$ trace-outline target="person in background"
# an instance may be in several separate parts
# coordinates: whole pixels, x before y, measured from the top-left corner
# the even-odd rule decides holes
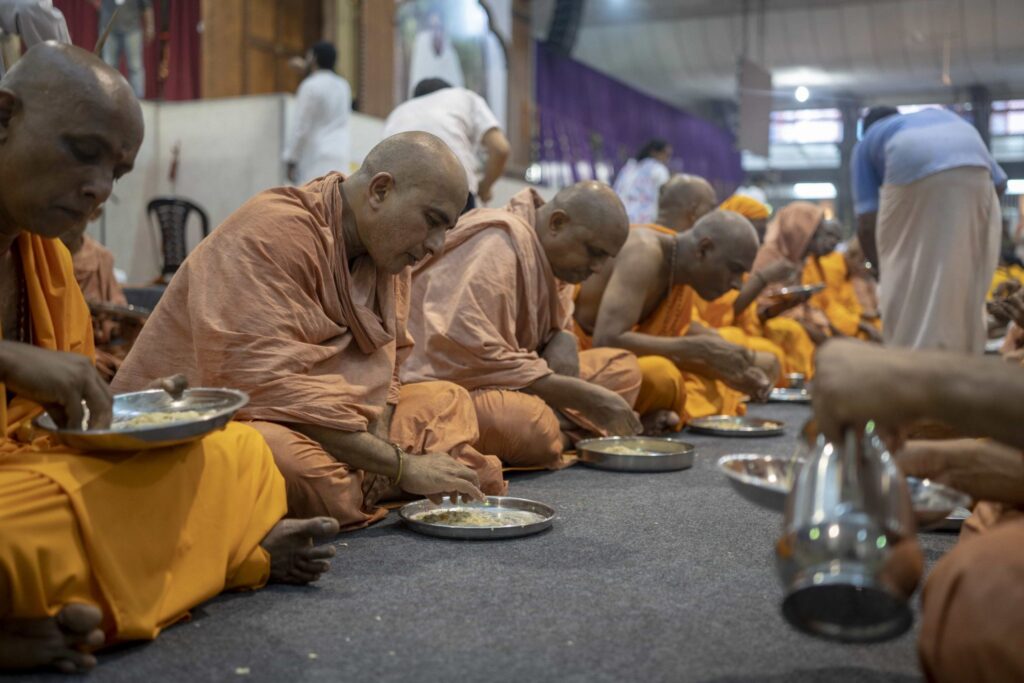
[[[0,29],[4,34],[20,36],[25,50],[38,43],[51,40],[67,44],[71,42],[65,18],[61,11],[54,7],[51,0],[0,0]],[[6,71],[4,60],[0,60],[0,78]]]
[[[415,88],[413,98],[395,108],[386,120],[383,134],[386,138],[401,132],[422,131],[433,134],[446,143],[463,165],[467,178],[469,193],[463,213],[477,207],[477,200],[485,204],[491,200],[493,185],[503,173],[510,154],[511,147],[495,115],[481,96],[465,88],[455,87],[440,78],[429,78],[418,83]],[[477,154],[482,151],[487,155],[482,178],[477,177]]]
[[[641,148],[636,158],[629,160],[619,173],[614,184],[614,189],[625,205],[631,224],[646,224],[654,222],[658,213],[659,190],[671,177],[667,164],[673,153],[672,147],[665,141],[660,139],[652,139]]]
[[[145,73],[143,61],[143,36],[148,44],[156,37],[154,13],[151,0],[90,0],[99,13],[99,35],[101,36],[117,9],[120,8],[110,34],[103,48],[102,59],[117,70],[123,55],[126,62],[128,79],[137,98],[142,99],[145,94]]]
[[[992,157],[977,130],[953,112],[931,108],[903,116],[893,107],[874,107],[863,119],[863,137],[854,148],[851,173],[860,242],[869,261],[878,267],[885,343],[896,346],[983,353],[986,337],[985,298],[997,263],[1000,249],[1001,214],[997,193],[1004,191],[1008,177]]]
[[[459,56],[446,32],[443,16],[439,4],[430,7],[425,17],[425,28],[416,33],[409,65],[409,77],[408,96],[412,98],[419,96],[415,93],[416,86],[422,81],[428,79],[441,79],[461,89],[465,83],[464,73]]]
[[[348,81],[333,71],[338,57],[334,45],[328,42],[318,42],[310,49],[305,60],[307,75],[297,90],[294,120],[283,153],[287,178],[291,183],[302,185],[334,170],[347,175],[350,155],[350,137],[349,128],[352,103],[351,89]]]

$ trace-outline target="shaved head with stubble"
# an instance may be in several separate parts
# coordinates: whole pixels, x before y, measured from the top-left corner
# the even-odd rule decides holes
[[[582,282],[602,267],[607,260],[617,254],[626,240],[629,230],[628,216],[620,199],[608,185],[595,181],[583,181],[561,190],[552,200],[538,209],[535,224],[535,228],[552,270],[558,279],[574,284]]]
[[[388,137],[370,151],[359,170],[342,183],[343,204],[343,230],[350,257],[367,252],[378,267],[396,273],[429,255],[439,252],[443,246],[445,232],[455,225],[468,195],[467,180],[462,166],[448,146],[437,137],[425,132],[407,132]]]
[[[657,223],[678,232],[684,232],[692,228],[697,221],[713,209],[717,204],[716,194],[709,182],[700,176],[685,174],[675,174],[659,189],[659,209]]]
[[[751,269],[759,247],[759,240],[756,231],[750,221],[738,213],[724,210],[716,210],[702,217],[689,232],[682,233],[677,237],[682,252],[690,254],[691,258],[684,265],[687,271],[685,279],[704,299],[710,301],[718,298],[733,289],[739,289],[742,285],[742,278]]]
[[[86,225],[90,215],[109,197],[115,180],[131,170],[144,134],[142,111],[125,78],[92,54],[74,46],[54,43],[43,43],[30,48],[0,83],[0,225],[4,231],[26,230],[49,238]]]

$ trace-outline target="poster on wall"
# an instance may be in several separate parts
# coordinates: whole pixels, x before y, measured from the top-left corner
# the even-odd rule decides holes
[[[504,38],[498,31],[508,23],[498,14],[511,13],[510,4],[504,1],[484,2],[477,0],[395,0],[397,5],[396,18],[396,70],[396,102],[410,99],[417,84],[426,78],[439,78],[453,86],[467,88],[483,96],[503,126],[507,128],[508,61]]]

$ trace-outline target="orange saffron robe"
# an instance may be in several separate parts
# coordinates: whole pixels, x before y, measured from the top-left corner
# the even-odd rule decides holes
[[[190,608],[228,588],[260,588],[270,575],[269,556],[258,544],[285,512],[285,487],[265,443],[254,430],[237,425],[188,445],[137,454],[82,454],[57,445],[48,438],[34,433],[30,421],[43,410],[38,404],[17,396],[0,404],[0,423],[5,431],[0,444],[0,584],[0,619],[53,617],[69,601],[97,605],[103,612],[107,643],[155,637],[163,627],[183,617]],[[70,254],[61,242],[23,233],[18,240],[28,296],[34,345],[49,350],[93,355],[92,328],[88,309],[74,278]]]

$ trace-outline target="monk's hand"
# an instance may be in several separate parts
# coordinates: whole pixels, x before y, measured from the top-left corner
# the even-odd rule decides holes
[[[582,397],[578,407],[574,406],[587,420],[610,436],[633,436],[641,433],[643,426],[638,416],[629,404],[617,393],[595,384],[588,384],[586,396]]]
[[[861,320],[858,324],[858,329],[866,336],[868,341],[875,343],[881,344],[883,341],[882,335],[877,328],[868,322]]]
[[[186,376],[180,373],[174,375],[157,379],[150,383],[147,388],[150,389],[162,389],[176,400],[180,398],[189,385]]]
[[[109,428],[112,418],[113,395],[88,358],[80,354],[47,350],[16,342],[0,342],[0,374],[8,389],[23,397],[34,401],[44,406],[57,425],[64,428],[81,429],[85,415],[83,404],[89,408],[88,428],[93,429]]]
[[[479,488],[479,480],[475,471],[445,453],[429,453],[422,455],[404,455],[404,472],[398,486],[405,492],[425,496],[433,502],[440,503],[443,496],[448,496],[456,503],[461,495],[464,500],[483,501],[487,498]]]
[[[995,301],[990,305],[989,310],[994,313],[998,311],[997,317],[1005,321],[1014,322],[1019,326],[1024,327],[1024,289],[1016,291],[1018,292],[999,301]]]
[[[812,385],[812,405],[819,428],[829,441],[840,442],[847,428],[861,433],[868,421],[874,421],[883,436],[891,443],[898,443],[900,434],[904,427],[927,414],[928,389],[920,379],[907,371],[912,352],[891,349],[860,341],[836,338],[819,348],[816,355],[816,370]]]
[[[937,441],[908,441],[897,457],[897,464],[905,475],[932,480],[966,493],[975,500],[983,500],[1014,505],[1024,504],[1024,454],[1014,449],[986,440],[968,439]]]
[[[783,259],[772,263],[756,273],[766,284],[782,283],[789,282],[796,280],[802,270],[791,261]]]

